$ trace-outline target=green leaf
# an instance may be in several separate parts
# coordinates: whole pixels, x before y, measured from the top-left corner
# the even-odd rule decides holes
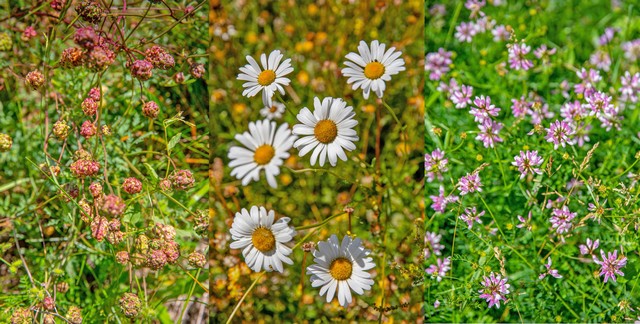
[[[159,178],[157,174],[151,165],[147,163],[143,163],[143,164],[149,172],[149,173],[153,178],[153,179],[157,181]]]
[[[175,146],[179,141],[181,136],[181,133],[177,133],[179,134],[174,135],[170,140],[167,146],[167,151],[170,152]]]

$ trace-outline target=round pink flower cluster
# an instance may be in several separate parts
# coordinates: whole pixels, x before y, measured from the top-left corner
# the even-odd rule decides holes
[[[143,104],[142,111],[143,115],[149,118],[156,118],[159,112],[159,108],[157,104],[153,101],[149,101]]]
[[[109,216],[115,217],[119,216],[125,211],[126,205],[123,199],[113,194],[110,194],[105,196],[102,202],[101,210]]]
[[[74,162],[70,165],[70,169],[73,175],[80,178],[89,176],[93,176],[97,175],[100,170],[100,164],[95,161],[87,159],[81,159]]]
[[[129,194],[136,194],[142,191],[142,183],[141,181],[134,177],[129,177],[131,178],[126,178],[123,183],[122,186],[123,191],[124,191]]]
[[[132,76],[142,81],[147,80],[151,78],[153,74],[152,70],[154,66],[153,64],[146,60],[136,60],[130,67],[130,69]]]
[[[172,181],[173,186],[174,186],[179,189],[185,190],[193,186],[195,182],[195,180],[191,171],[187,170],[177,170],[170,176],[170,180]]]
[[[156,68],[167,70],[173,68],[175,64],[175,61],[172,55],[168,54],[162,47],[155,45],[145,51],[145,55],[146,61],[150,62]]]

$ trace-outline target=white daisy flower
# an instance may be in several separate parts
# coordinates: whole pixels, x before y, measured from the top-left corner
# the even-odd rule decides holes
[[[386,87],[385,81],[391,81],[391,76],[405,70],[404,61],[401,57],[402,52],[395,50],[395,47],[391,47],[385,52],[386,45],[373,40],[370,47],[362,40],[358,47],[359,54],[352,52],[345,56],[349,61],[343,62],[347,67],[342,70],[342,74],[349,78],[346,83],[350,84],[353,83],[352,87],[353,91],[362,88],[364,97],[367,100],[371,91],[375,92],[380,99]]]
[[[271,210],[268,211],[263,207],[252,206],[250,212],[244,208],[235,215],[230,231],[233,242],[229,245],[233,249],[241,249],[247,266],[256,272],[260,272],[263,269],[269,272],[275,270],[281,273],[283,272],[283,262],[292,265],[293,261],[288,257],[293,251],[283,243],[291,242],[296,233],[295,229],[287,224],[291,219],[287,217],[281,218],[274,222],[275,213]]]
[[[264,117],[270,120],[273,119],[281,119],[285,110],[285,105],[282,103],[277,102],[273,102],[271,106],[266,106],[260,110],[260,114]]]
[[[336,294],[340,305],[347,307],[352,301],[351,290],[360,295],[364,294],[364,290],[370,290],[374,282],[370,273],[366,271],[375,267],[372,257],[367,257],[371,251],[363,247],[359,238],[353,240],[347,235],[344,236],[341,245],[336,235],[332,235],[327,241],[323,241],[318,243],[317,249],[313,252],[315,264],[308,267],[306,273],[311,275],[311,283],[313,287],[320,287],[320,296],[326,295],[327,304],[331,301]]]
[[[294,143],[294,147],[300,150],[299,155],[303,156],[313,150],[310,161],[313,166],[319,156],[319,165],[323,166],[327,158],[332,166],[336,165],[338,157],[345,162],[347,158],[344,150],[351,151],[356,148],[354,142],[359,140],[356,131],[352,128],[359,123],[352,118],[356,115],[351,106],[347,106],[347,103],[341,99],[328,97],[321,102],[319,98],[314,97],[314,112],[312,113],[308,108],[304,107],[296,117],[303,124],[297,124],[293,126],[293,134],[303,136]]]
[[[237,79],[247,81],[243,85],[244,90],[242,94],[247,97],[252,97],[262,90],[262,97],[264,105],[270,107],[272,106],[272,97],[277,89],[283,96],[285,92],[283,86],[289,85],[290,79],[283,77],[293,71],[290,63],[291,59],[287,59],[280,63],[284,55],[278,50],[269,53],[268,59],[264,52],[261,56],[262,69],[255,60],[250,56],[246,56],[246,60],[250,63],[239,69],[243,73],[238,74]]]
[[[290,155],[288,151],[292,146],[297,137],[292,135],[287,123],[282,124],[276,130],[276,122],[267,120],[263,120],[249,123],[249,131],[242,134],[236,134],[235,139],[244,145],[244,147],[234,146],[229,149],[228,157],[231,159],[229,167],[233,168],[230,175],[242,180],[242,185],[246,186],[252,181],[258,181],[260,177],[260,171],[264,170],[268,184],[273,188],[277,188],[276,176],[280,174],[280,167],[283,163]]]

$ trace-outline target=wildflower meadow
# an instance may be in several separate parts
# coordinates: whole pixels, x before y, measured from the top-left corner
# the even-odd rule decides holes
[[[213,149],[214,227],[213,245],[216,252],[212,268],[212,307],[217,321],[269,322],[314,321],[387,321],[393,318],[412,322],[421,318],[422,290],[417,282],[422,281],[423,189],[422,185],[423,127],[422,75],[423,49],[421,38],[423,30],[422,1],[409,1],[393,3],[328,1],[250,2],[237,1],[215,12],[212,56],[225,63],[212,68],[212,106],[219,107],[213,112],[214,132],[218,145]]]
[[[640,136],[638,103],[640,31],[639,8],[633,1],[468,1],[426,2],[425,43],[425,88],[427,232],[425,300],[425,320],[433,322],[632,322],[640,320],[638,233],[640,225]]]
[[[54,0],[50,1],[11,1],[0,3],[0,101],[0,323],[69,323],[178,322],[203,323],[207,321],[207,264],[209,123],[206,78],[207,1],[133,1]]]

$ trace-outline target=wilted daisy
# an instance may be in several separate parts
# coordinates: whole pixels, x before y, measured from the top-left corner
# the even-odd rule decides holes
[[[282,116],[285,110],[285,105],[282,103],[276,102],[272,102],[272,106],[266,106],[260,110],[260,114],[264,117],[270,120],[274,119],[278,119],[282,118]]]
[[[367,257],[371,251],[363,247],[361,240],[357,237],[354,241],[346,234],[340,244],[339,240],[335,234],[326,241],[319,242],[316,249],[313,253],[315,263],[307,268],[307,274],[311,275],[311,283],[313,287],[320,287],[320,296],[326,295],[327,304],[337,295],[340,305],[345,307],[352,302],[351,290],[360,295],[364,294],[364,290],[370,290],[374,282],[371,278],[371,274],[366,271],[375,267],[372,257]]]
[[[292,146],[297,137],[291,134],[291,131],[286,123],[277,127],[275,122],[266,120],[249,123],[249,131],[235,136],[236,140],[242,143],[245,147],[234,146],[230,148],[228,156],[231,160],[229,167],[233,168],[230,175],[242,180],[242,185],[245,186],[252,181],[258,181],[260,177],[260,171],[264,170],[267,181],[271,187],[276,188],[277,185],[275,177],[280,173],[280,167],[283,163],[290,155],[288,151]]]
[[[352,52],[346,55],[346,59],[351,60],[343,62],[347,67],[342,70],[342,74],[348,78],[347,83],[352,84],[352,89],[355,90],[362,87],[364,98],[367,100],[371,91],[375,92],[378,97],[381,98],[386,87],[385,81],[391,81],[391,76],[405,70],[404,61],[401,57],[402,52],[396,50],[392,47],[385,51],[386,45],[374,40],[369,47],[364,41],[360,41],[358,48],[359,54]]]
[[[263,207],[252,206],[250,211],[244,208],[236,214],[230,230],[233,242],[229,245],[233,249],[241,249],[247,266],[256,272],[260,272],[263,269],[267,271],[275,270],[282,273],[283,271],[283,262],[291,265],[294,262],[288,257],[293,251],[284,244],[293,239],[296,233],[295,229],[288,225],[290,218],[286,217],[281,218],[274,222],[274,218],[275,214],[273,210],[268,211]]]
[[[356,115],[351,106],[347,106],[346,102],[341,99],[328,97],[321,102],[319,98],[314,97],[314,109],[313,114],[308,108],[304,107],[296,117],[302,123],[294,125],[292,133],[302,136],[292,145],[296,148],[300,150],[299,155],[303,156],[313,150],[310,161],[313,166],[319,157],[319,165],[323,166],[327,158],[331,165],[335,166],[338,158],[344,161],[347,159],[345,151],[353,151],[356,147],[354,142],[360,140],[353,127],[359,123],[353,118]]]
[[[290,79],[283,77],[293,71],[290,63],[291,59],[287,59],[281,62],[284,56],[278,49],[269,54],[268,59],[265,53],[261,54],[260,58],[262,65],[262,69],[258,64],[251,56],[246,56],[246,60],[250,63],[239,69],[243,73],[238,74],[237,79],[247,81],[243,85],[244,90],[242,94],[247,97],[252,97],[262,90],[262,98],[265,106],[271,107],[272,103],[272,97],[277,89],[284,96],[284,90],[283,86],[289,85]]]

